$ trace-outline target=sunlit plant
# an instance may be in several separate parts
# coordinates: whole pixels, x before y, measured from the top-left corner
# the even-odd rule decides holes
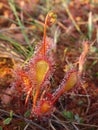
[[[15,78],[15,80],[13,84],[21,96],[24,92],[26,95],[25,103],[27,106],[28,100],[29,99],[31,99],[32,103],[32,109],[31,114],[37,116],[43,116],[48,115],[53,112],[55,104],[60,97],[67,91],[68,91],[74,87],[79,81],[80,73],[82,73],[84,61],[87,53],[89,52],[87,51],[85,51],[86,50],[88,46],[89,49],[88,42],[85,42],[84,49],[84,52],[81,55],[79,61],[79,69],[76,67],[74,67],[68,70],[68,72],[66,72],[64,77],[62,81],[56,90],[52,93],[49,91],[50,83],[50,79],[53,74],[55,70],[55,60],[54,51],[56,48],[52,40],[46,37],[46,33],[47,27],[49,27],[56,22],[56,14],[53,12],[49,12],[46,17],[45,19],[44,30],[43,40],[41,44],[41,46],[39,46],[30,60],[24,67],[17,67],[16,71],[14,72]]]

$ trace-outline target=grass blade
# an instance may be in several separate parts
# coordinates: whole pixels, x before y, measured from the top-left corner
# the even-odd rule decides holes
[[[15,6],[14,0],[8,0],[10,6],[15,16],[17,21],[18,21],[18,25],[20,26],[22,34],[24,35],[25,40],[29,47],[32,52],[33,50],[31,46],[28,38],[25,32],[22,28],[24,28],[24,26],[20,20],[17,13]]]
[[[88,22],[88,37],[91,41],[93,30],[93,21],[92,16],[92,12],[89,13]]]
[[[62,3],[65,8],[66,11],[73,24],[79,33],[82,34],[82,33],[79,27],[73,17],[69,9],[65,0],[62,0]]]

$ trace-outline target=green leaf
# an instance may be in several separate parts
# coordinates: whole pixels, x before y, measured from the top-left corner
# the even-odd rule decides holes
[[[13,118],[6,118],[3,122],[4,126],[5,125],[11,124],[10,123],[12,119]]]
[[[0,125],[0,130],[3,130],[1,126]]]
[[[81,99],[78,103],[78,105],[83,105],[84,103]]]
[[[97,73],[96,71],[95,76],[98,77],[98,72]]]
[[[93,65],[97,64],[98,61],[96,60],[91,64]]]
[[[11,109],[10,114],[11,119],[13,115],[13,111]]]
[[[91,128],[90,130],[95,130],[95,128]]]
[[[65,118],[72,120],[74,119],[74,114],[72,112],[68,111],[63,111],[62,114],[63,114]]]
[[[24,115],[25,117],[29,117],[31,113],[29,109],[28,111],[26,111]]]
[[[83,123],[83,119],[80,117],[79,116],[77,113],[74,117],[77,122],[79,123]]]

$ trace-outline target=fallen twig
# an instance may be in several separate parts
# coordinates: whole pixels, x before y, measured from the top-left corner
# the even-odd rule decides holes
[[[13,117],[14,116],[20,119],[25,121],[26,122],[39,128],[42,130],[46,130],[46,129],[36,123],[31,120],[28,119],[24,117],[13,113]],[[2,112],[8,115],[11,114],[9,112],[4,110],[0,109],[0,112]]]

